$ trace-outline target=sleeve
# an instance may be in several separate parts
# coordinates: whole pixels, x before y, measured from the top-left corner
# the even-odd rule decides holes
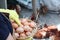
[[[8,26],[4,23],[2,19],[0,19],[0,40],[6,40],[10,32],[9,31]],[[0,16],[0,18],[1,18],[1,17]]]

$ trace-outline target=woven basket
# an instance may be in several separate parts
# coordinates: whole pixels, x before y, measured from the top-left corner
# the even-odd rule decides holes
[[[19,40],[28,40],[34,36],[37,31],[37,27],[35,27],[31,33],[31,35],[26,37],[27,38],[20,38],[22,37],[16,39]]]
[[[34,29],[33,27],[33,31],[31,33],[31,35],[30,35],[25,38],[20,38],[22,37],[16,39],[19,40],[31,40],[37,31],[37,26],[36,24]],[[31,20],[27,19],[29,22],[33,20]],[[22,17],[20,20],[23,19]]]

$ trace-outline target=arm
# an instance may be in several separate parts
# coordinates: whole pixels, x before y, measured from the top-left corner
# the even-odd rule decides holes
[[[0,14],[0,40],[9,40],[10,39],[10,40],[14,40],[11,34],[12,34],[12,31],[10,31],[9,27],[11,27],[12,30],[12,27],[8,25],[10,25],[5,22],[6,19],[4,19],[3,15]],[[10,38],[11,38],[11,39]]]
[[[14,14],[14,16],[15,16],[19,17],[16,11],[14,10],[4,9],[0,9],[0,13],[1,12],[7,13],[11,15]]]
[[[11,18],[13,20],[20,26],[21,25],[18,14],[17,13],[15,10],[4,9],[0,9],[0,12],[9,13],[9,17],[11,21]]]
[[[47,14],[48,9],[46,5],[43,3],[46,1],[41,0],[40,3],[40,7],[41,13],[45,14],[46,12]]]

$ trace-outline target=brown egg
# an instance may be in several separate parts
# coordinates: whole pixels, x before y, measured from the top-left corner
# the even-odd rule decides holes
[[[48,29],[56,29],[56,26],[54,25],[50,25],[52,26],[48,26]]]
[[[18,27],[16,30],[16,32],[20,33],[24,32],[24,29],[22,27]]]
[[[55,35],[54,36],[54,40],[60,40],[60,37],[59,37]]]
[[[34,22],[30,22],[29,26],[33,28],[35,27],[36,23]]]
[[[46,36],[46,32],[44,31],[40,31],[42,32],[38,32],[44,37]]]
[[[18,25],[16,23],[12,23],[12,27],[14,28],[18,28]]]
[[[36,38],[40,38],[38,39],[42,38],[42,36],[38,31],[34,36]]]
[[[44,31],[48,31],[48,29],[44,27],[44,28],[41,29]]]
[[[50,25],[52,26],[48,26],[48,31],[54,30],[57,29],[55,25]]]

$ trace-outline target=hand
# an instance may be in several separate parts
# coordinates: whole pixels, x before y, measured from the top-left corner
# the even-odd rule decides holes
[[[16,11],[7,9],[0,9],[0,12],[9,13],[9,17],[11,21],[11,18],[13,20],[19,25],[21,25],[19,18],[19,17]]]
[[[20,24],[20,22],[19,17],[16,11],[12,10],[11,9],[9,14],[11,14],[9,16],[10,20],[14,20],[19,26]]]
[[[40,11],[45,14],[49,11],[48,10],[47,6],[43,5],[42,5],[40,10],[42,10]]]

